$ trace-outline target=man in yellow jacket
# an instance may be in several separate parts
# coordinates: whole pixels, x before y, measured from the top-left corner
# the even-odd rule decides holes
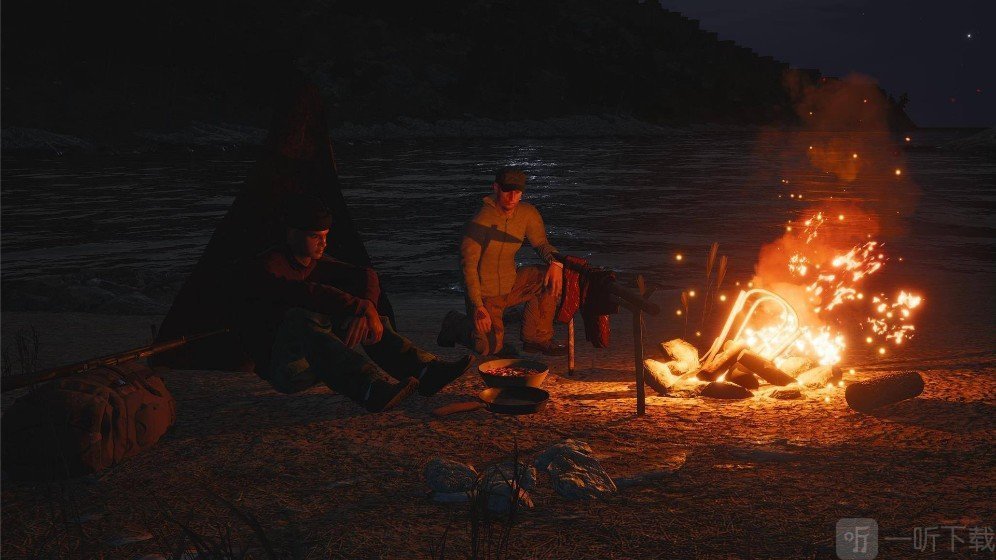
[[[456,312],[447,315],[437,342],[443,346],[452,346],[458,341],[484,355],[502,352],[504,345],[504,329],[503,314],[506,308],[524,303],[521,334],[524,351],[563,356],[567,347],[553,340],[553,320],[563,285],[563,265],[553,257],[557,250],[548,240],[541,215],[534,206],[521,200],[526,182],[526,174],[519,168],[502,168],[496,175],[490,195],[484,198],[482,207],[466,226],[460,248],[462,273],[469,319]],[[515,267],[515,256],[526,239],[546,265]]]

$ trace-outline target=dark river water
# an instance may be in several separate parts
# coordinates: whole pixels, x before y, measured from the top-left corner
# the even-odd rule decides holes
[[[477,210],[498,164],[521,164],[531,176],[525,199],[538,206],[546,221],[551,242],[564,252],[583,255],[598,264],[614,268],[628,281],[637,272],[662,285],[661,304],[673,313],[680,290],[702,281],[704,259],[713,241],[730,260],[727,285],[750,279],[761,246],[781,236],[786,224],[829,196],[842,197],[838,184],[804,165],[803,155],[752,132],[682,132],[666,138],[423,141],[336,145],[346,201],[390,293],[451,294],[460,301],[456,251],[463,223]],[[4,156],[2,170],[2,274],[4,310],[74,310],[116,313],[162,314],[239,189],[254,160],[250,152],[201,152],[181,154],[92,155],[43,158]],[[846,195],[858,206],[895,197],[908,202],[894,221],[901,226],[882,238],[892,259],[876,280],[881,285],[914,288],[926,298],[913,346],[930,353],[990,352],[994,349],[996,282],[996,161],[981,155],[926,149],[899,150],[884,142],[880,151],[918,187],[914,190],[860,189],[860,176]],[[910,146],[929,146],[939,141],[927,131],[913,136]],[[524,249],[518,256],[524,263],[536,258]],[[790,196],[805,192],[803,201]]]

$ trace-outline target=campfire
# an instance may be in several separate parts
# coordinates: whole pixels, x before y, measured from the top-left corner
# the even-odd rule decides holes
[[[848,236],[826,232],[832,227],[845,228],[845,215],[839,214],[831,226],[824,211],[820,211],[802,222],[802,228],[786,227],[786,235],[763,253],[756,277],[749,284],[750,288],[739,292],[717,337],[702,355],[695,345],[678,338],[660,344],[669,361],[645,360],[649,383],[660,393],[681,396],[701,395],[725,398],[747,398],[766,383],[765,394],[779,398],[796,398],[802,395],[801,389],[833,390],[844,385],[840,368],[850,331],[860,330],[865,343],[876,347],[879,355],[887,354],[887,345],[900,346],[916,332],[912,317],[924,299],[907,289],[890,298],[886,293],[868,294],[863,290],[864,279],[882,269],[888,259],[882,244],[870,239],[848,248],[833,250],[834,241]],[[681,294],[686,314],[689,295],[696,292],[689,290]],[[709,257],[708,278],[716,252],[715,245]],[[776,273],[771,271],[779,262],[784,268]],[[721,259],[720,270],[725,270],[725,259]]]
[[[731,304],[722,288],[728,264],[714,243],[705,265],[705,283],[681,292],[681,307],[674,312],[685,321],[685,337],[693,341],[713,340],[706,348],[678,338],[662,343],[667,361],[644,360],[648,383],[664,394],[748,397],[756,393],[771,396],[801,394],[827,399],[844,384],[840,370],[847,354],[851,363],[887,356],[904,347],[916,331],[914,316],[923,304],[923,297],[908,287],[890,286],[889,278],[881,273],[887,264],[904,261],[902,256],[889,256],[884,240],[892,240],[904,231],[903,220],[915,206],[918,189],[904,169],[903,157],[888,123],[885,98],[874,82],[857,76],[815,87],[794,89],[801,129],[764,132],[758,146],[782,164],[780,184],[768,190],[781,201],[772,206],[783,209],[805,204],[807,209],[792,213],[780,237],[761,248],[751,281],[736,282],[744,288]],[[714,339],[704,337],[709,313],[719,311],[726,317]],[[687,251],[673,257],[682,267],[693,261]],[[691,311],[702,318],[697,327],[689,324]]]

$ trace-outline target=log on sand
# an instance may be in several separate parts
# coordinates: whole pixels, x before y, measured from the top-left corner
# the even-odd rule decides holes
[[[921,394],[924,388],[924,383],[919,371],[905,371],[887,374],[868,380],[852,383],[845,389],[845,398],[849,406],[853,409],[860,412],[868,412],[885,405],[897,403],[903,400],[913,398]]]

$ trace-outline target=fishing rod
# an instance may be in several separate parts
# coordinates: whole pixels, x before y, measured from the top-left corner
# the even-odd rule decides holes
[[[0,392],[7,392],[54,379],[83,373],[91,369],[103,366],[111,366],[148,357],[169,350],[182,346],[188,343],[228,332],[228,328],[186,336],[88,360],[27,374],[5,377],[0,382]]]

